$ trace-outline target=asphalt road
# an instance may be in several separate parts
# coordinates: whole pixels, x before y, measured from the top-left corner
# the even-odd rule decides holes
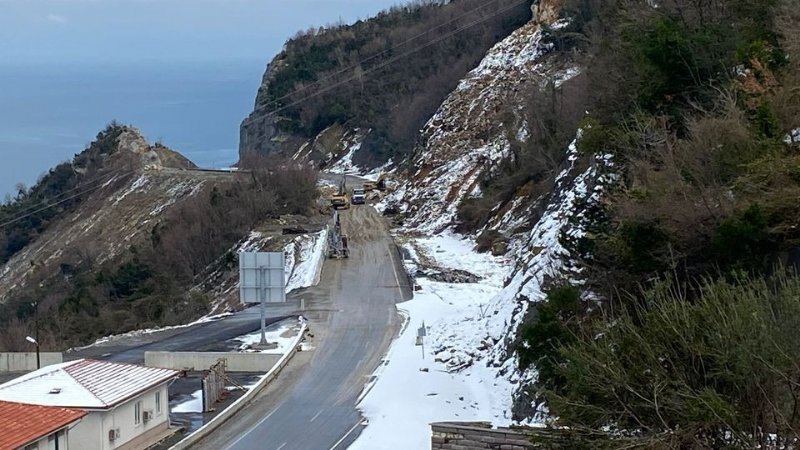
[[[282,376],[261,396],[208,438],[196,445],[194,449],[235,450],[327,450],[346,447],[360,434],[362,418],[355,408],[358,397],[371,375],[380,363],[398,329],[399,322],[394,303],[410,298],[412,294],[384,220],[370,206],[357,206],[341,214],[344,232],[350,237],[350,259],[327,261],[324,267],[320,284],[302,292],[309,310],[306,315],[315,338],[316,349],[312,352],[303,352],[295,357],[303,361],[302,366],[289,369],[291,376]]]
[[[216,321],[208,322],[181,329],[169,331],[148,336],[124,338],[114,343],[86,348],[65,354],[65,360],[73,360],[83,358],[101,359],[110,361],[142,364],[144,360],[144,352],[149,351],[225,351],[230,349],[224,347],[224,342],[260,329],[260,310],[256,307],[252,307]],[[273,307],[268,315],[267,325],[286,318],[296,312],[297,307],[294,302],[279,309]]]

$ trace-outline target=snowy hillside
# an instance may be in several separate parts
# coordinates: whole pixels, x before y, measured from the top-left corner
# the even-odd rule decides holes
[[[176,159],[180,158],[180,164],[185,165],[183,158],[162,148],[150,147],[137,130],[132,129],[120,136],[120,152],[114,159],[120,167],[110,171],[102,178],[103,183],[97,186],[84,202],[84,207],[52,226],[33,243],[27,246],[0,268],[0,304],[16,290],[25,286],[34,272],[42,279],[58,275],[66,266],[79,264],[87,254],[98,255],[95,263],[100,264],[113,260],[127,251],[131,246],[149,237],[151,230],[159,223],[166,212],[180,202],[198,194],[210,183],[230,180],[232,175],[164,167],[161,160],[166,156]],[[123,164],[130,155],[142,160],[138,169],[128,170]]]
[[[432,233],[440,232],[454,224],[457,208],[463,199],[481,195],[479,182],[483,174],[492,171],[501,161],[510,157],[511,137],[522,142],[529,136],[522,112],[523,105],[515,103],[517,86],[523,81],[534,87],[549,82],[560,83],[578,74],[578,69],[556,59],[546,57],[552,48],[542,42],[542,29],[538,23],[531,22],[516,31],[508,38],[495,46],[477,68],[471,71],[428,122],[422,132],[422,144],[415,150],[412,165],[418,169],[410,175],[410,181],[389,199],[399,203],[407,218],[407,225],[417,230]],[[504,118],[509,113],[515,117],[510,125]],[[555,23],[552,27],[560,27],[562,23]]]
[[[418,275],[419,290],[412,301],[397,306],[407,323],[378,374],[378,379],[360,405],[370,424],[354,448],[370,448],[378,436],[391,434],[408,449],[427,445],[430,422],[450,420],[489,421],[501,426],[514,422],[535,423],[533,406],[523,393],[525,386],[536,377],[534,372],[519,373],[514,347],[515,335],[531,304],[543,299],[543,289],[555,280],[567,279],[580,284],[581,272],[562,243],[583,236],[587,209],[599,202],[607,185],[615,180],[609,155],[580,156],[574,142],[564,150],[565,162],[553,180],[552,192],[537,198],[519,196],[502,210],[496,209],[487,227],[509,235],[509,251],[501,257],[475,253],[475,236],[461,236],[453,232],[459,202],[466,198],[480,195],[479,178],[509,156],[510,139],[527,140],[527,123],[519,119],[509,131],[500,116],[510,103],[520,119],[523,105],[515,105],[508,96],[523,79],[533,83],[562,82],[580,73],[577,68],[548,56],[549,48],[541,42],[542,32],[539,23],[531,22],[494,47],[479,66],[464,79],[424,128],[422,144],[415,152],[414,174],[378,208],[390,202],[397,204],[403,214],[403,225],[398,231],[398,239],[404,242],[413,261],[406,264]],[[422,349],[413,346],[423,322],[427,330],[425,359],[421,358]],[[533,225],[527,232],[511,233],[527,220]],[[449,281],[436,274],[446,272],[461,274]],[[422,414],[396,413],[422,409]]]

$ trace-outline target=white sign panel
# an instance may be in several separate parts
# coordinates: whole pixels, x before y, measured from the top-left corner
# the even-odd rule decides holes
[[[240,301],[247,303],[260,303],[263,298],[266,303],[276,303],[285,302],[285,256],[283,252],[244,252],[239,254],[240,288]]]

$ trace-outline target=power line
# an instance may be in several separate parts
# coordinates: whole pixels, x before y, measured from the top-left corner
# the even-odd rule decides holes
[[[100,185],[90,188],[56,202],[45,206],[25,214],[16,217],[0,224],[0,228],[3,228],[9,225],[41,212],[87,193],[95,191],[105,186],[105,184],[100,184]],[[126,176],[136,172],[135,170],[132,170],[121,175]]]
[[[382,69],[408,56],[445,40],[459,33],[496,17],[512,9],[529,2],[531,0],[523,0],[511,4],[494,12],[494,13],[459,27],[431,41],[388,59],[365,70],[359,75],[353,75],[335,83],[329,85],[309,95],[269,112],[268,115],[273,115],[324,94],[361,76],[369,74]],[[487,2],[449,21],[406,40],[380,53],[365,59],[358,63],[337,72],[298,90],[305,90],[326,80],[332,79],[345,72],[356,69],[364,63],[389,53],[431,32],[451,24],[493,3]],[[23,210],[23,214],[0,224],[0,229],[4,227],[90,192],[100,189],[105,185],[101,184],[30,212],[25,213],[30,207]],[[59,194],[57,198],[69,192],[85,187],[87,184],[80,186]],[[272,102],[273,103],[295,95],[297,90]],[[105,177],[101,177],[88,183],[92,184]],[[132,170],[122,175],[125,176],[136,172]]]
[[[266,108],[272,105],[277,105],[284,100],[316,85],[322,84],[339,76],[340,75],[363,66],[365,63],[389,54],[411,42],[439,29],[450,25],[484,8],[492,5],[497,0],[490,0],[448,21],[405,40],[383,51],[362,60],[354,64],[344,68],[332,74],[328,75],[309,84],[301,87],[274,100],[265,105],[260,108]]]
[[[67,190],[63,191],[57,195],[51,198],[44,199],[20,211],[17,211],[17,215],[24,214],[27,212],[36,208],[40,205],[57,199],[72,192],[82,189],[89,185],[91,185],[104,180],[110,179],[117,175],[120,170],[116,170],[79,185]]]
[[[452,36],[495,17],[523,4],[525,4],[530,0],[523,0],[505,7],[486,17],[475,21],[459,28],[423,45],[419,46],[370,68],[364,71],[362,75],[374,72],[394,63],[399,60],[430,46],[434,45]],[[356,79],[359,76],[355,75],[344,79],[339,82],[332,84],[312,94],[272,111],[267,114],[273,116],[278,113],[330,91],[340,86]]]

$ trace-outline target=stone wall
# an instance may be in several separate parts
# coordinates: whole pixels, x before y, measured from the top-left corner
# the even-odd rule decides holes
[[[431,423],[432,433],[431,450],[483,450],[487,449],[508,450],[526,450],[535,448],[531,441],[530,436],[522,429],[494,428],[488,423],[478,422],[480,423]]]

